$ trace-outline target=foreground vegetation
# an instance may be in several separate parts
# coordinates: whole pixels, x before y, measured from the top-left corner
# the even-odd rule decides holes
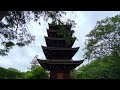
[[[120,46],[120,15],[117,15],[113,17],[106,17],[105,19],[98,21],[97,22],[94,28],[90,32],[90,33],[86,35],[87,38],[85,42],[85,46],[84,51],[85,51],[84,55],[84,59],[93,60],[93,59],[95,60],[85,66],[83,66],[76,71],[73,72],[75,73],[71,76],[74,76],[74,78],[81,79],[120,79]]]
[[[114,56],[115,57],[111,56],[113,57],[107,57],[103,59],[99,59],[91,61],[90,63],[84,66],[83,66],[76,70],[73,70],[71,73],[71,79],[120,79],[120,63],[119,58],[118,58]],[[0,69],[0,79],[49,79],[49,72],[45,71],[41,66],[38,66],[29,71],[25,72],[21,72],[13,68],[7,68],[9,69],[1,68]]]
[[[77,79],[120,79],[120,61],[116,59],[117,60],[115,60],[110,57],[109,58],[99,59],[101,60],[96,60],[92,61],[88,64],[79,68],[78,70],[74,70],[71,74],[72,77],[70,78]]]
[[[0,79],[17,79],[18,78],[19,79],[23,77],[23,73],[18,71],[19,70],[17,70],[13,68],[9,68],[7,69],[0,67]]]
[[[48,72],[46,72],[43,68],[39,66],[40,67],[37,67],[29,71],[25,72],[21,72],[13,68],[9,68],[7,69],[0,67],[0,79],[48,79],[49,78],[48,74],[49,76]]]

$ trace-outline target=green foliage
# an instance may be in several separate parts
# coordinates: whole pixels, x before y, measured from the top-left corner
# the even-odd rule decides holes
[[[115,15],[117,16],[111,17],[112,18],[107,17],[103,20],[99,21],[97,21],[96,25],[92,31],[87,35],[88,38],[85,43],[86,44],[85,51],[85,55],[84,53],[85,58],[90,60],[95,59],[95,60],[85,66],[83,66],[78,70],[79,74],[76,74],[76,77],[80,79],[120,79],[120,59],[119,61],[120,55],[120,15]]]
[[[38,66],[32,69],[32,70],[27,72],[24,76],[25,79],[48,79],[49,77],[47,76],[49,76],[48,72],[47,72],[40,66]]]
[[[76,73],[74,75],[74,79],[77,79],[75,78],[80,79],[120,79],[120,63],[119,58],[114,58],[116,57],[110,58],[112,57],[107,57],[103,59],[99,59],[91,61],[90,63],[86,65],[81,67],[77,70],[75,71]],[[117,60],[114,60],[115,59]]]
[[[74,31],[75,30],[70,30],[72,26],[72,24],[65,24],[61,22],[62,23],[58,24],[57,23],[53,21],[50,25],[55,26],[57,26],[59,30],[57,34],[64,37],[62,38],[66,38],[65,39],[68,44],[72,43],[75,39],[77,39],[74,35],[73,37]]]
[[[14,43],[10,41],[6,43],[6,47],[9,47],[14,46]]]
[[[71,35],[71,31],[66,28],[68,26],[63,25],[59,27],[61,28],[60,29],[58,33],[59,35],[63,35],[63,36],[65,39],[67,43],[69,43],[73,42],[76,38],[77,37],[72,37]],[[69,26],[71,26],[70,24]]]
[[[70,27],[75,27],[76,24],[74,20],[67,19],[66,23],[64,20],[64,22],[59,20],[59,19],[56,18],[56,19],[51,22],[51,25],[55,26],[53,25],[59,26],[59,30],[58,35],[62,35],[64,37],[68,44],[71,43],[76,39],[78,39],[74,36],[71,35],[74,33],[74,30],[69,30],[72,28]]]
[[[8,38],[8,34],[3,34],[5,38]]]
[[[20,72],[16,69],[14,68],[9,68],[7,70],[16,72]]]
[[[0,66],[0,79],[21,79],[23,74],[24,73],[20,72],[17,70],[13,68],[7,68],[9,69],[1,68]]]
[[[75,70],[75,69],[71,71],[70,74],[70,79],[78,79],[77,76],[79,74],[78,70]]]
[[[26,45],[28,45],[33,41],[35,40],[35,36],[31,35],[31,34],[28,29],[27,25],[31,20],[35,20],[34,21],[39,23],[40,25],[40,22],[39,22],[42,16],[46,22],[49,18],[52,18],[54,20],[59,20],[60,22],[60,17],[66,13],[62,11],[7,11],[4,13],[3,13],[4,11],[0,11],[0,39],[1,43],[4,47],[5,48],[0,49],[0,55],[8,55],[8,53],[11,48],[12,47],[16,45],[22,47]],[[1,21],[1,19],[4,17],[5,22]],[[5,42],[4,44],[2,43]]]
[[[9,52],[8,49],[0,49],[0,55],[4,56],[8,54],[4,53],[6,52],[8,53]]]
[[[22,47],[26,45],[23,43],[16,43],[16,45],[18,45],[20,47]]]
[[[12,68],[5,69],[5,68],[0,67],[0,79],[48,79],[49,77],[48,78],[49,74],[49,73],[44,70],[41,66],[39,66],[35,68],[30,71],[25,72],[21,72],[16,69]]]
[[[84,49],[85,51],[85,55],[84,53],[85,59],[90,59],[91,59],[91,60],[95,58],[103,58],[107,56],[109,56],[113,53],[115,52],[118,53],[119,56],[120,48],[119,50],[120,46],[120,15],[115,15],[117,16],[111,17],[112,18],[107,17],[103,20],[99,21],[97,21],[96,25],[92,31],[87,35],[88,38],[85,43],[86,45],[85,49]]]

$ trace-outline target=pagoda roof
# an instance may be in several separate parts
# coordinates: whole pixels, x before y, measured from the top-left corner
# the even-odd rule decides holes
[[[74,40],[70,42],[72,43],[68,43],[65,39],[65,38],[52,37],[48,37],[44,36],[46,43],[47,46],[50,47],[66,47],[71,48],[73,45],[75,41],[75,39],[72,39]]]
[[[58,30],[51,29],[47,29],[47,32],[58,32]]]
[[[54,64],[79,64],[83,63],[84,60],[75,60],[77,61],[69,60],[60,60],[48,59],[44,60],[40,59],[37,59],[39,63]]]
[[[42,46],[42,48],[46,58],[49,59],[58,59],[56,60],[61,59],[68,59],[68,60],[72,59],[72,58],[78,50],[79,48],[80,47],[75,48],[71,48],[59,47],[48,47]]]
[[[63,38],[53,37],[49,37],[43,36],[46,38],[44,39],[56,40],[66,40]]]
[[[47,35],[50,37],[63,37],[63,35],[60,35],[58,34],[59,30],[49,29],[47,29]],[[70,35],[72,36],[74,32],[73,30],[69,30]],[[67,30],[67,29],[66,28],[66,30]]]
[[[62,25],[56,24],[58,25],[54,24],[49,24],[49,29],[58,29],[62,26],[64,26],[66,28],[71,29],[72,25]]]
[[[63,24],[65,25],[57,24],[52,24],[48,23],[49,26],[73,26],[71,25]]]
[[[44,49],[53,50],[65,50],[63,51],[68,50],[73,50],[77,51],[79,48],[80,47],[71,48],[67,48],[61,47],[57,48],[59,47],[50,47],[40,46]]]
[[[84,60],[75,61],[69,60],[64,60],[66,61],[62,60],[45,60],[37,59],[41,66],[46,69],[49,70],[71,70],[75,68],[81,64],[82,64]]]
[[[47,29],[47,33],[51,33],[54,32],[56,33],[60,30],[49,29]],[[71,33],[74,33],[73,30],[70,30]]]

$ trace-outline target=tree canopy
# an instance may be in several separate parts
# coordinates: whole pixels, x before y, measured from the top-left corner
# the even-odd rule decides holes
[[[28,71],[25,73],[23,78],[28,79],[48,79],[49,78],[49,74],[45,69],[40,66],[38,66],[34,68],[30,71]]]
[[[42,68],[41,66],[38,66],[33,69],[29,71],[25,72],[21,72],[16,69],[12,68],[8,68],[8,69],[0,67],[0,79],[48,79],[49,77],[49,73]]]
[[[2,46],[0,48],[0,55],[7,55],[9,51],[12,47],[17,45],[18,46],[22,47],[23,46],[28,45],[33,41],[35,40],[35,36],[31,35],[31,34],[28,29],[27,26],[27,25],[31,20],[35,20],[34,21],[39,23],[40,25],[40,18],[44,18],[45,21],[47,21],[50,17],[54,23],[54,21],[57,22],[61,22],[60,17],[61,17],[66,14],[64,11],[0,11],[0,42]]]
[[[93,61],[92,61],[88,64],[84,66],[81,66],[79,69],[75,70],[73,74],[74,74],[73,79],[120,79],[120,61],[118,61],[115,60],[110,57],[105,58],[107,57],[103,58],[104,59],[97,59]],[[115,58],[117,59],[119,60],[119,58]]]
[[[19,79],[23,78],[23,73],[17,70],[18,69],[10,68],[7,69],[0,67],[0,79]]]
[[[92,31],[87,35],[88,38],[85,43],[86,45],[85,49],[84,49],[85,51],[85,55],[84,53],[85,59],[92,59],[90,60],[97,58],[102,58],[113,55],[113,54],[119,56],[120,54],[120,15],[117,15],[113,17],[107,17],[104,19],[100,21],[97,21],[96,25]]]

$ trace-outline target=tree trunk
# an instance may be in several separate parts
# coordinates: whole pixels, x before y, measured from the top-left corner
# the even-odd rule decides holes
[[[8,11],[0,11],[0,22],[2,20],[4,16],[6,16]]]

